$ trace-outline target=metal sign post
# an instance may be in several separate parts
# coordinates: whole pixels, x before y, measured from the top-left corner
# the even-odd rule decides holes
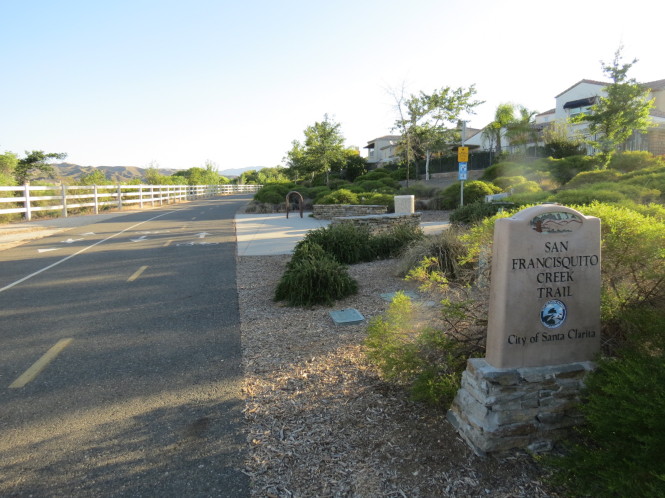
[[[469,147],[465,146],[466,132],[466,121],[462,121],[461,140],[461,145],[458,149],[458,162],[459,164],[458,177],[461,183],[460,189],[460,208],[464,205],[463,193],[464,187],[464,182],[467,178],[467,166],[469,155]]]

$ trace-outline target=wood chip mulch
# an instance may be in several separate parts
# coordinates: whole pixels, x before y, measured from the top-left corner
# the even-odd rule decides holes
[[[246,433],[249,447],[244,472],[251,477],[252,497],[455,497],[478,496],[507,497],[538,497],[559,496],[540,481],[545,472],[528,455],[519,453],[499,458],[482,458],[473,454],[445,419],[445,410],[410,401],[406,392],[381,380],[376,370],[366,359],[363,346],[366,325],[336,326],[329,315],[330,311],[354,307],[368,320],[384,312],[389,305],[379,294],[401,290],[415,290],[411,284],[394,275],[394,261],[380,261],[350,266],[349,272],[360,284],[360,293],[337,303],[334,307],[292,308],[272,300],[274,290],[290,256],[251,256],[238,258],[237,273],[243,348]]]

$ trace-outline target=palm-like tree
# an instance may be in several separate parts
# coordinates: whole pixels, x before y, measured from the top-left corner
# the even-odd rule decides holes
[[[490,150],[494,149],[495,152],[498,156],[502,151],[502,140],[503,130],[516,121],[514,116],[515,106],[509,103],[499,104],[496,110],[494,120],[486,126],[482,133],[484,139],[488,141],[490,145]]]

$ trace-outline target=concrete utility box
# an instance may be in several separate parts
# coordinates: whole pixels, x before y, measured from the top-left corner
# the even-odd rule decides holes
[[[395,214],[415,214],[415,195],[401,195],[399,196],[394,196]]]

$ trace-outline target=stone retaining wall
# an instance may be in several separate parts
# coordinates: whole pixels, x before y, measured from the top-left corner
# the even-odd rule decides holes
[[[400,225],[415,227],[420,227],[421,213],[415,213],[413,214],[385,214],[379,215],[357,216],[336,217],[332,219],[332,224],[349,223],[362,227],[368,227],[371,233],[376,234],[390,231],[394,227]]]
[[[361,216],[372,215],[379,215],[387,213],[387,206],[381,205],[359,205],[337,204],[315,204],[313,207],[313,217],[317,219],[331,220],[337,217]]]
[[[461,387],[446,417],[477,454],[499,453],[515,448],[527,449],[534,452],[549,451],[555,441],[562,438],[572,426],[582,423],[583,419],[577,408],[580,401],[580,393],[586,374],[594,368],[593,362],[581,362],[555,366],[512,368],[496,368],[490,365],[482,358],[468,359],[467,370],[463,373]]]

